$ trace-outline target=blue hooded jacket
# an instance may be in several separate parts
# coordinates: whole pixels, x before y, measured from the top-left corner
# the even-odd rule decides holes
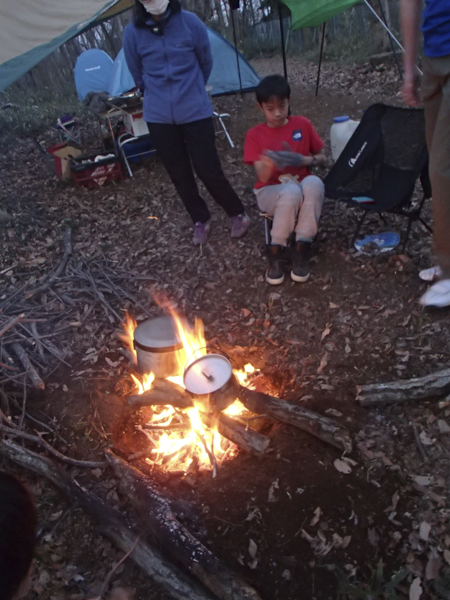
[[[183,124],[210,117],[213,112],[212,104],[206,91],[205,86],[212,69],[212,55],[206,27],[197,16],[184,10],[170,15],[170,9],[160,21],[155,22],[149,14],[145,27],[137,27],[132,22],[124,29],[123,46],[128,67],[136,84],[144,94],[143,108],[144,118],[147,122],[177,124]],[[158,32],[153,33],[152,27]]]
[[[424,39],[424,53],[426,57],[434,58],[446,56],[450,55],[450,4],[449,0],[425,0],[425,8],[423,14],[423,20],[422,31]]]

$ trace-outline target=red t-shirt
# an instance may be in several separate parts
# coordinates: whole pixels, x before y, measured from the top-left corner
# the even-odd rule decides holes
[[[259,160],[261,155],[266,150],[278,151],[285,150],[284,143],[288,143],[292,151],[307,156],[319,153],[325,145],[311,123],[307,118],[300,116],[289,116],[287,124],[279,128],[269,127],[266,123],[255,126],[247,132],[244,149],[244,162],[250,165]],[[276,185],[280,183],[278,177],[282,174],[298,175],[299,182],[310,174],[310,169],[306,167],[297,168],[293,167],[287,167],[282,170],[275,170],[268,182],[264,183],[257,181],[255,189],[270,185]]]

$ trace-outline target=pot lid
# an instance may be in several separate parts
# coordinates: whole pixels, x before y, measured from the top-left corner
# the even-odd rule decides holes
[[[168,316],[164,316],[144,321],[137,326],[134,332],[134,341],[141,346],[152,348],[163,348],[176,346],[180,344],[180,340],[174,320]]]
[[[230,361],[225,357],[219,354],[206,354],[192,362],[185,370],[183,379],[185,387],[189,392],[199,395],[209,394],[218,390],[226,384],[230,379],[232,375],[232,367]]]

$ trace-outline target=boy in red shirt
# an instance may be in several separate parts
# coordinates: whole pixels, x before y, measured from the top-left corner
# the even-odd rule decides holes
[[[271,243],[268,247],[268,258],[269,266],[265,280],[272,285],[282,284],[284,277],[283,265],[288,238],[295,230],[295,243],[292,254],[291,278],[297,282],[305,282],[310,276],[309,259],[312,241],[317,231],[324,198],[324,184],[317,176],[311,175],[310,168],[317,165],[325,165],[326,159],[322,151],[324,144],[309,120],[301,116],[289,116],[290,85],[281,75],[271,75],[264,78],[256,88],[256,97],[258,105],[265,117],[266,122],[254,127],[247,132],[244,150],[244,162],[255,167],[258,180],[254,188],[259,208],[274,218],[271,233]]]

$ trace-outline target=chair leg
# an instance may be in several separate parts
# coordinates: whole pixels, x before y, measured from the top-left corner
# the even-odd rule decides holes
[[[402,254],[405,254],[406,247],[409,237],[412,225],[413,219],[409,218],[407,227],[404,239],[401,250]]]
[[[355,231],[349,246],[350,248],[353,247],[357,237],[358,236],[363,224],[368,212],[369,211],[364,211],[358,223]]]
[[[222,118],[222,115],[218,115],[218,119],[221,125],[227,139],[231,147],[234,148],[235,146],[228,132],[224,122]]]
[[[270,226],[269,219],[270,218],[266,217],[264,219],[264,224],[265,240],[266,246],[270,245],[271,243]]]
[[[433,234],[433,230],[420,216],[418,220],[421,222],[431,235]]]

